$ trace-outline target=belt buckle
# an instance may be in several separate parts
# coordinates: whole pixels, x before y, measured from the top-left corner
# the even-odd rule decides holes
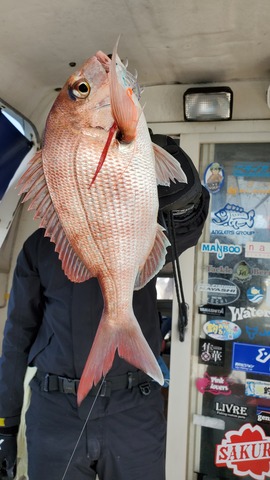
[[[48,393],[49,391],[49,381],[50,375],[47,373],[44,378],[43,389],[43,391]]]
[[[143,394],[141,395],[148,396],[151,392],[151,386],[149,382],[144,382],[146,383],[139,384],[139,388],[141,393]]]
[[[110,397],[111,393],[111,383],[112,382],[104,380],[100,390],[99,395],[101,397]]]
[[[75,380],[64,377],[59,377],[60,380],[61,378],[62,384],[62,388],[64,393],[69,394],[77,395],[76,394],[76,385]]]

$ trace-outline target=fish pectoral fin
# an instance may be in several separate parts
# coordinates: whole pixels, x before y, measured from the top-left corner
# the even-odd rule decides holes
[[[102,377],[105,377],[112,365],[116,350],[117,350],[120,357],[138,369],[143,371],[161,385],[164,385],[164,378],[159,365],[152,351],[143,335],[138,323],[132,311],[130,317],[123,320],[119,319],[118,323],[108,321],[104,313],[102,317],[91,349],[84,368],[79,385],[77,395],[77,401],[79,406],[92,387],[98,383]]]
[[[60,260],[62,261],[62,267],[65,273],[70,280],[76,282],[82,282],[90,278],[91,274],[79,258],[71,246],[63,229],[53,205],[44,173],[42,159],[42,151],[39,151],[31,160],[27,169],[18,182],[20,189],[20,194],[26,193],[22,201],[24,202],[31,200],[28,210],[35,210],[34,219],[41,219],[39,227],[45,229],[44,236],[50,237],[50,240],[55,243],[55,251],[58,252]]]
[[[138,290],[145,286],[161,269],[165,263],[165,259],[167,251],[167,247],[171,244],[168,239],[164,232],[164,228],[157,223],[157,232],[154,244],[152,249],[143,267],[139,272],[136,279],[135,284],[134,290]]]
[[[117,76],[116,65],[117,53],[117,49],[118,41],[113,51],[109,77],[110,81],[110,89],[111,109],[113,117],[121,134],[121,140],[126,143],[130,143],[135,139],[137,126],[139,118],[139,108],[135,104],[133,98],[133,92],[131,88],[124,88],[120,83]]]
[[[156,163],[156,175],[158,185],[170,186],[170,180],[174,181],[177,180],[178,182],[187,183],[187,178],[178,161],[174,157],[161,147],[153,142],[152,144],[154,151]]]

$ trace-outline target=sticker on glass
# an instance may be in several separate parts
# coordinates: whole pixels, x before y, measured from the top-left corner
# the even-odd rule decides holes
[[[220,164],[217,162],[212,162],[206,169],[204,175],[204,184],[210,193],[215,193],[219,192],[224,182],[224,171]]]
[[[230,321],[224,320],[219,320],[214,319],[209,321],[204,324],[203,329],[204,333],[211,338],[224,341],[233,340],[237,339],[241,334],[241,330],[239,326]]]

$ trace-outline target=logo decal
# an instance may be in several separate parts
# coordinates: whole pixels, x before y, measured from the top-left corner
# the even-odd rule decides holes
[[[215,402],[215,410],[218,415],[245,419],[248,415],[248,408],[245,406],[239,406],[232,403],[230,404],[225,403],[221,402]]]
[[[258,373],[265,374],[269,375],[270,371],[270,347],[249,344],[239,343],[234,343],[233,346],[232,369],[237,370],[248,372]]]
[[[253,285],[253,286],[248,289],[247,292],[247,296],[248,300],[252,303],[260,304],[262,301],[264,297],[264,294],[263,289],[260,288]]]
[[[210,304],[206,304],[204,305],[200,305],[198,308],[198,312],[199,314],[210,315],[222,316],[223,318],[225,315],[225,307],[223,306],[219,306]]]
[[[252,276],[251,270],[249,265],[244,261],[240,261],[242,262],[237,263],[234,268],[233,271],[233,280],[236,280],[242,283],[243,283],[250,280]]]
[[[246,380],[245,389],[245,395],[253,397],[269,399],[270,401],[270,382],[265,382],[258,380],[248,379]]]
[[[245,227],[252,228],[254,224],[255,211],[253,209],[249,211],[245,211],[244,208],[234,204],[227,203],[223,208],[214,213],[215,217],[212,222],[220,226],[226,226],[231,227],[236,230],[238,230]]]
[[[226,254],[234,255],[238,255],[241,254],[242,250],[242,246],[238,245],[230,244],[220,244],[219,240],[217,239],[216,238],[214,243],[205,243],[205,242],[201,244],[201,251],[204,253],[215,253],[218,259],[218,260],[222,260]]]
[[[231,306],[228,307],[231,312],[232,316],[231,320],[232,322],[239,321],[244,319],[257,318],[269,318],[270,316],[270,310],[257,309],[254,307],[246,307],[248,308],[243,307],[237,308],[239,307],[230,307]]]
[[[258,326],[252,327],[246,325],[245,329],[248,337],[250,340],[254,340],[257,337],[265,337],[270,336],[270,328],[266,329],[268,328],[263,329],[262,327],[261,331]]]
[[[264,423],[270,423],[270,407],[262,406],[264,407],[258,406],[257,407],[256,413],[257,415],[257,422]]]
[[[255,177],[270,178],[270,168],[268,163],[260,163],[256,164],[255,162],[251,164],[240,163],[236,164],[233,165],[233,175],[237,177]]]
[[[208,279],[208,283],[201,283],[197,284],[196,289],[197,292],[207,292],[207,300],[209,304],[215,305],[219,305],[224,306],[232,303],[238,299],[240,295],[240,291],[239,287],[232,282],[226,279],[222,278],[213,277]]]
[[[212,162],[206,169],[204,175],[204,184],[210,193],[216,193],[220,190],[223,185],[224,181],[224,171],[220,164],[216,162]]]
[[[252,258],[265,258],[269,259],[270,257],[270,242],[248,242],[246,243],[245,252],[245,257]]]
[[[198,378],[196,381],[196,387],[200,393],[204,393],[206,392],[210,393],[214,395],[229,395],[231,394],[231,390],[229,386],[229,384],[227,380],[227,377],[211,376],[206,372],[203,378]]]
[[[205,339],[199,338],[199,357],[198,361],[203,364],[219,366],[223,366],[224,364],[225,347],[223,342],[221,342],[209,339]]]
[[[249,422],[241,427],[238,431],[234,430],[227,432],[221,444],[216,446],[215,459],[215,465],[218,467],[226,467],[233,470],[233,473],[238,476],[250,475],[252,479],[261,480],[265,480],[266,476],[269,476],[270,470],[270,464],[269,460],[270,452],[270,437],[266,436],[264,431],[259,425],[252,426]]]
[[[234,340],[241,335],[241,330],[239,326],[230,321],[224,320],[214,320],[209,321],[204,324],[203,329],[204,333],[208,336],[215,339],[225,341],[230,340]]]

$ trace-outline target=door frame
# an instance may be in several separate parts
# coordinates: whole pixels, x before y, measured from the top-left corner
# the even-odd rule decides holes
[[[177,302],[175,292],[173,301],[170,364],[170,379],[167,425],[166,476],[167,480],[192,480],[197,480],[196,475],[192,473],[199,466],[195,464],[200,460],[194,459],[195,447],[199,437],[195,433],[196,428],[192,422],[195,405],[190,394],[192,373],[191,367],[192,353],[193,327],[194,318],[193,313],[193,306],[195,247],[192,247],[181,255],[180,262],[186,301],[189,307],[188,327],[186,331],[184,343],[179,341],[177,322]],[[200,145],[206,143],[270,143],[270,120],[247,120],[243,121],[215,122],[182,122],[148,123],[154,134],[180,135],[180,147],[190,156],[197,169],[199,165]]]

